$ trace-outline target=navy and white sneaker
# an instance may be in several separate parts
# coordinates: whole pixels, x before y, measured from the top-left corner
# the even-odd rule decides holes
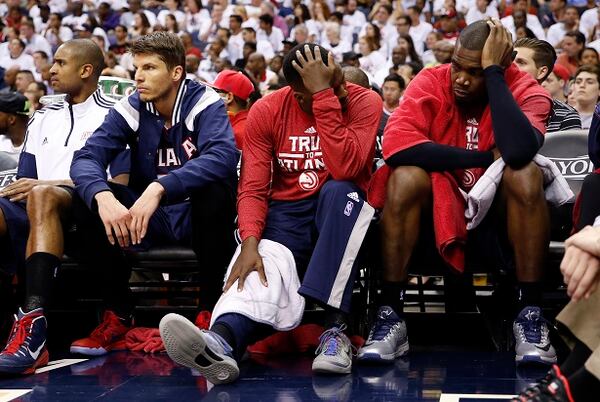
[[[47,321],[41,308],[25,313],[19,308],[18,314],[15,315],[15,319],[8,342],[4,349],[0,354],[0,373],[15,374],[33,374],[37,368],[48,365],[49,356],[46,346]]]
[[[391,307],[387,306],[380,307],[377,315],[377,319],[373,326],[365,343],[358,351],[358,360],[365,362],[383,362],[388,363],[392,362],[397,358],[405,355],[409,352],[409,347],[406,324],[394,311]]]
[[[159,325],[160,334],[169,357],[178,364],[197,370],[202,375],[212,384],[223,384],[235,381],[239,375],[239,369],[236,361],[233,356],[233,351],[231,347],[221,336],[214,332],[205,330],[201,330],[183,316],[171,313],[162,318]]]
[[[513,331],[515,339],[515,347],[516,355],[515,360],[517,364],[530,363],[538,363],[550,365],[557,363],[557,355],[555,349],[550,343],[548,326],[546,321],[542,316],[540,307],[527,306],[519,314],[513,324]]]
[[[329,374],[350,374],[352,367],[352,345],[349,339],[343,332],[346,328],[346,324],[339,327],[333,327],[323,332],[320,337],[320,344],[316,351],[317,355],[313,361],[312,368],[313,372]]]

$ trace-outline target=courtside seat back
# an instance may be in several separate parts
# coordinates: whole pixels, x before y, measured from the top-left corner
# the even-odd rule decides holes
[[[545,142],[539,153],[547,157],[553,161],[570,186],[576,196],[580,193],[584,178],[593,170],[593,164],[589,158],[588,151],[588,130],[566,130],[553,133],[548,133],[545,137]],[[551,240],[564,242],[570,235],[572,231],[573,213],[574,202],[558,207],[552,207],[550,210],[551,224]],[[563,257],[560,254],[558,261]]]
[[[569,184],[576,196],[579,194],[584,178],[594,170],[593,165],[589,158],[588,151],[588,130],[567,130],[563,131],[546,134],[544,144],[539,151],[540,154],[552,160],[558,168]]]

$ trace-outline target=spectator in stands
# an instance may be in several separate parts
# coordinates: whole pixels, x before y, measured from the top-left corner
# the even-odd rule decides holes
[[[152,32],[152,27],[145,13],[140,11],[135,14],[134,13],[133,22],[129,31],[129,35],[131,36],[132,40],[139,38]]]
[[[251,93],[254,92],[254,86],[251,80],[240,71],[226,70],[217,75],[216,79],[211,86],[218,92],[224,102],[227,109],[227,113],[233,129],[236,143],[238,149],[242,149],[246,127],[246,123],[248,112],[248,99]]]
[[[39,4],[38,9],[39,13],[40,14],[36,16],[32,14],[33,6],[29,10],[29,15],[33,20],[35,28],[35,31],[39,33],[46,29],[50,18],[50,6],[43,4]]]
[[[201,301],[203,309],[210,308],[221,292],[220,283],[234,247],[235,194],[237,178],[236,168],[239,156],[223,103],[215,91],[193,81],[185,81],[185,52],[178,37],[172,33],[156,32],[136,40],[131,48],[136,68],[137,91],[120,101],[73,159],[71,173],[77,195],[73,200],[74,207],[87,217],[76,225],[86,224],[89,238],[97,251],[90,253],[99,259],[95,264],[114,267],[119,272],[105,273],[113,278],[104,290],[111,290],[115,314],[105,312],[105,323],[93,332],[93,337],[73,343],[71,350],[91,354],[103,353],[124,335],[128,328],[117,317],[125,318],[131,313],[129,282],[130,270],[121,250],[131,245],[144,248],[168,244],[193,245],[200,267],[212,267],[203,271]],[[131,175],[127,187],[107,182],[105,168],[123,150],[131,146]],[[105,330],[118,336],[109,337]],[[103,336],[96,336],[99,330]]]
[[[308,42],[309,38],[309,31],[306,25],[302,24],[295,26],[292,31],[293,35],[291,36],[292,40],[293,41],[297,43],[303,43]]]
[[[549,27],[546,36],[547,41],[554,47],[558,49],[562,49],[562,41],[564,37],[567,32],[576,31],[578,27],[579,23],[579,15],[576,7],[572,6],[566,6],[563,17],[561,21]]]
[[[562,52],[557,59],[557,63],[568,69],[570,75],[574,76],[579,66],[579,55],[585,46],[585,37],[580,31],[570,31],[565,34],[562,41]]]
[[[579,61],[580,65],[598,65],[600,64],[600,60],[598,52],[593,48],[584,48],[581,52],[579,56]]]
[[[30,105],[24,95],[14,92],[0,94],[0,134],[0,152],[2,155],[0,158],[0,170],[12,169],[16,167],[24,143],[28,120],[31,112]],[[0,230],[0,235],[6,243],[6,222],[5,215],[0,213],[0,221],[4,224],[0,225],[5,231]],[[0,267],[11,273],[15,272],[15,267],[6,267],[0,261]]]
[[[129,29],[135,24],[135,15],[140,12],[144,13],[148,22],[148,27],[153,27],[156,23],[156,15],[152,11],[143,9],[141,5],[141,0],[128,0],[128,11],[121,14],[120,23],[125,26]]]
[[[68,12],[63,17],[62,24],[74,30],[75,27],[80,26],[88,22],[88,16],[83,13],[83,2],[79,0],[75,0],[68,3]]]
[[[191,322],[176,314],[165,315],[160,324],[161,336],[171,358],[179,363],[198,370],[213,384],[228,383],[236,380],[239,374],[237,362],[251,343],[278,327],[276,319],[251,312],[262,308],[264,302],[282,297],[294,304],[299,294],[315,301],[325,309],[326,323],[318,355],[313,362],[313,371],[335,374],[351,373],[352,353],[350,342],[344,333],[356,269],[355,258],[374,211],[362,198],[371,173],[376,131],[381,111],[381,100],[375,92],[344,81],[341,69],[334,61],[333,55],[312,44],[296,46],[286,57],[283,69],[289,86],[271,94],[253,106],[248,117],[238,200],[239,226],[243,242],[233,261],[222,296],[214,312],[211,331],[200,331]],[[282,289],[275,284],[283,280],[278,270],[294,277],[300,272],[305,272],[302,282]],[[303,307],[289,317],[290,324],[301,319]],[[353,248],[346,248],[351,231]],[[201,348],[190,348],[193,342]]]
[[[551,94],[552,98],[564,103],[567,101],[565,94],[566,86],[569,82],[569,74],[565,67],[555,64],[552,71],[541,85]]]
[[[433,26],[427,22],[421,21],[421,9],[416,6],[411,6],[407,8],[407,14],[410,18],[411,22],[409,33],[415,45],[415,49],[418,54],[422,55],[424,51],[424,46],[426,39],[427,35],[433,31]]]
[[[196,81],[200,80],[199,74],[198,76],[199,71],[200,59],[194,54],[187,54],[186,57],[186,63],[185,67],[186,73],[186,79],[190,79]]]
[[[22,40],[18,39],[12,39],[9,44],[8,47],[9,52],[8,57],[0,57],[0,67],[8,70],[15,67],[19,70],[24,70],[35,71],[35,67],[32,56],[24,52],[25,48],[25,44]]]
[[[39,101],[41,97],[47,95],[47,88],[45,84],[41,82],[31,82],[27,88],[24,94],[30,102],[32,111],[36,111],[41,109],[44,105],[41,105]]]
[[[395,28],[396,28],[395,32],[390,33],[386,39],[385,42],[387,49],[393,49],[397,44],[398,39],[399,35],[409,35],[411,25],[412,21],[408,15],[404,15],[397,18],[394,24]],[[378,42],[379,44],[381,41],[381,34],[379,33],[379,37]],[[378,27],[376,25],[377,31],[380,32]]]
[[[243,21],[241,16],[234,14],[229,17],[229,21],[230,37],[228,45],[228,51],[230,56],[229,60],[233,63],[238,59],[242,57],[242,52],[244,41],[242,37],[242,23]]]
[[[474,6],[471,6],[465,17],[466,24],[470,24],[476,21],[483,20],[487,18],[499,18],[498,9],[495,5],[491,4],[491,0],[476,0]]]
[[[459,35],[458,17],[455,11],[453,10],[446,12],[440,16],[440,27],[439,29],[443,36],[443,39],[448,41],[454,44],[457,39]]]
[[[235,63],[235,67],[239,69],[244,69],[247,63],[249,56],[254,53],[257,52],[257,47],[256,42],[245,42],[242,49],[242,58],[238,59]]]
[[[536,35],[534,34],[532,30],[526,27],[521,26],[521,27],[516,28],[516,39],[530,38],[531,39],[537,39]]]
[[[388,120],[392,113],[398,108],[400,100],[406,87],[404,79],[399,74],[390,74],[384,79],[382,87],[383,109],[377,134],[376,158],[382,158],[382,142],[384,130]]]
[[[266,90],[267,86],[272,83],[277,83],[278,79],[276,74],[269,70],[266,63],[265,57],[262,54],[258,53],[253,53],[248,57],[248,61],[245,68],[246,73],[260,91]]]
[[[282,31],[278,28],[273,26],[273,16],[269,14],[264,14],[259,17],[259,24],[260,28],[256,34],[256,36],[259,41],[263,40],[269,42],[274,52],[281,51],[283,46],[282,42],[285,38]]]
[[[32,72],[28,70],[22,70],[17,72],[15,83],[15,88],[18,93],[24,94],[28,87],[30,83],[35,82],[35,80]]]
[[[207,49],[207,57],[201,60],[200,65],[200,71],[201,75],[208,78],[212,82],[217,74],[215,70],[215,65],[216,60],[220,58],[224,54],[226,57],[226,43],[220,38],[216,37],[209,45]]]
[[[111,8],[110,4],[106,2],[103,2],[98,5],[97,14],[99,25],[103,30],[107,32],[114,29],[120,22],[120,14]],[[166,0],[165,4],[169,2],[174,0]]]
[[[49,19],[47,28],[43,31],[41,35],[45,38],[51,47],[53,53],[62,43],[63,43],[73,38],[73,34],[70,28],[62,25],[62,18],[60,14],[56,13],[51,13]]]
[[[387,123],[383,148],[386,165],[378,170],[372,182],[369,200],[372,205],[383,208],[382,224],[383,262],[384,269],[378,316],[365,345],[358,352],[359,361],[389,362],[406,353],[409,348],[405,322],[402,318],[409,260],[419,238],[430,239],[432,221],[437,249],[444,261],[460,273],[464,270],[464,245],[467,240],[464,200],[459,190],[470,191],[488,166],[501,156],[506,164],[495,200],[500,209],[492,209],[482,224],[469,234],[469,242],[485,248],[484,255],[497,255],[499,242],[490,240],[503,238],[490,223],[499,218],[508,225],[496,227],[501,233],[505,232],[514,251],[518,289],[518,304],[521,311],[514,323],[517,356],[516,361],[536,361],[548,364],[556,362],[556,353],[548,337],[548,329],[540,311],[544,262],[549,240],[549,219],[540,170],[532,160],[543,142],[546,122],[551,110],[551,97],[533,80],[511,63],[513,49],[510,34],[498,20],[477,21],[464,29],[457,43],[452,64],[422,71],[407,88],[401,104]],[[511,212],[504,217],[505,207]],[[422,215],[432,217],[421,220]]]
[[[342,66],[345,66],[360,67],[360,59],[361,55],[354,52],[355,51],[351,51],[349,52],[343,53],[342,58]]]
[[[400,34],[397,41],[398,46],[399,46],[405,50],[407,54],[406,62],[415,62],[421,64],[423,63],[416,49],[412,38],[410,35]]]
[[[18,66],[14,66],[4,72],[4,85],[5,85],[0,91],[0,93],[15,92],[16,90],[15,86],[16,78],[17,74],[20,70]]]
[[[160,11],[157,16],[157,22],[163,26],[167,26],[167,16],[172,15],[179,27],[185,27],[185,21],[186,15],[183,11],[179,10],[179,0],[165,0],[163,4],[166,8]]]
[[[517,53],[514,62],[520,70],[526,72],[540,84],[546,80],[551,73],[556,60],[556,53],[549,42],[533,39],[518,39],[514,45],[514,49]],[[582,129],[582,124],[581,119],[577,111],[572,107],[563,102],[553,99],[552,104],[552,112],[546,126],[546,132],[553,132],[574,129]]]
[[[541,23],[544,28],[548,28],[562,20],[565,9],[567,5],[567,0],[550,0],[548,3],[549,7],[548,8],[549,12],[542,15],[541,19]]]
[[[186,31],[191,34],[192,33],[197,33],[201,27],[202,21],[210,19],[210,14],[208,10],[204,8],[201,0],[186,0],[184,9],[185,13],[185,19],[184,17],[185,24],[184,26]]]
[[[110,51],[105,53],[105,63],[106,67],[102,71],[101,75],[106,76],[120,77],[121,78],[130,79],[131,77],[129,73],[125,68],[118,64],[116,56],[113,52]]]
[[[420,63],[412,61],[402,65],[398,68],[397,73],[399,75],[404,79],[407,86],[423,68],[423,67]]]
[[[282,71],[282,69],[284,57],[282,54],[276,54],[271,60],[268,67],[270,71],[271,71],[276,74],[279,78],[283,78]]]
[[[453,44],[447,41],[443,40],[438,42],[434,45],[433,52],[435,57],[435,61],[437,65],[443,64],[450,63],[455,47]]]
[[[273,57],[274,53],[273,47],[269,41],[262,39],[257,39],[256,31],[252,28],[248,27],[244,27],[242,31],[242,37],[245,43],[252,42],[256,43],[256,51],[262,54],[265,58],[269,60]]]
[[[430,64],[436,60],[433,54],[433,50],[432,50],[434,46],[438,41],[442,40],[443,37],[439,31],[433,31],[428,34],[426,39],[425,46],[427,50],[423,53],[422,58],[424,65]]]
[[[64,236],[61,221],[71,204],[72,183],[69,177],[69,168],[74,151],[83,146],[87,138],[100,124],[114,103],[103,96],[97,84],[103,62],[102,51],[90,40],[74,40],[64,44],[57,50],[51,72],[53,78],[52,83],[56,91],[68,94],[70,101],[52,105],[40,112],[36,112],[28,126],[27,140],[20,158],[16,182],[4,188],[0,193],[0,201],[5,231],[2,236],[9,236],[10,251],[2,251],[2,263],[14,266],[23,264],[26,243],[30,241],[25,265],[26,279],[26,297],[22,306],[18,311],[9,342],[0,354],[0,372],[16,374],[33,374],[37,368],[46,365],[49,359],[45,343],[46,339],[47,324],[43,309],[47,306],[55,270],[59,266],[63,251]],[[113,177],[129,172],[128,155],[124,156],[123,163],[112,166]],[[65,114],[74,116],[72,121],[65,120]],[[28,241],[29,223],[31,223],[31,233]],[[86,247],[86,242],[82,242],[82,247]]]
[[[580,115],[583,129],[587,129],[591,126],[592,119],[596,105],[600,99],[600,67],[593,65],[586,65],[579,68],[575,74],[574,89],[573,87],[576,104],[575,108]]]
[[[211,18],[203,21],[198,35],[198,39],[202,42],[210,42],[216,36],[216,32],[220,25],[223,17],[223,13],[224,9],[222,5],[217,3],[213,5],[211,12]]]
[[[545,39],[545,33],[537,16],[528,13],[528,0],[518,0],[514,2],[512,15],[509,15],[501,19],[502,24],[507,28],[512,35],[513,39],[516,37],[516,29],[520,26],[525,26],[531,29],[538,39],[543,40]]]
[[[128,32],[127,28],[123,25],[119,24],[114,29],[115,42],[109,46],[109,50],[114,53],[119,60],[121,55],[125,54],[128,50],[129,44],[128,36]],[[183,35],[182,38],[183,41]]]
[[[372,16],[371,22],[377,25],[380,29],[383,40],[386,40],[393,35],[396,30],[392,23],[393,21],[391,17],[393,13],[393,9],[391,5],[380,2],[377,2],[374,6],[371,12]]]
[[[166,32],[168,32],[176,34],[180,34],[180,31],[178,23],[174,15],[172,14],[168,14],[165,18],[165,24],[164,28]]]
[[[348,52],[352,50],[352,44],[343,40],[341,37],[341,29],[339,24],[334,22],[327,22],[325,25],[324,35],[322,35],[321,46],[327,50],[332,52],[337,62],[341,62],[343,57],[343,53]]]
[[[352,29],[353,35],[358,35],[358,34],[367,21],[365,16],[362,12],[357,9],[357,0],[345,0],[344,19],[344,25],[349,25]]]
[[[359,60],[360,63],[360,67],[368,73],[374,75],[380,67],[386,63],[386,57],[382,53],[378,51],[380,47],[379,44],[374,41],[372,37],[367,36],[363,36],[358,40],[359,47],[359,51],[362,56]]]

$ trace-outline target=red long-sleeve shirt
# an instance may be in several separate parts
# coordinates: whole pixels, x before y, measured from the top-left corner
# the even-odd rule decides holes
[[[376,135],[382,109],[382,101],[377,93],[347,82],[348,94],[344,109],[331,88],[313,95],[313,116],[301,111],[290,87],[283,88],[260,100],[251,108],[246,123],[246,131],[242,151],[242,169],[238,197],[239,226],[242,240],[252,236],[260,239],[265,223],[269,200],[301,200],[315,195],[328,179],[352,181],[365,191],[370,178]]]

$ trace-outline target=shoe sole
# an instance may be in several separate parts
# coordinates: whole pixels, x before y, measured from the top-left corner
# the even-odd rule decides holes
[[[110,345],[105,348],[103,347],[95,348],[80,346],[70,346],[70,353],[75,354],[79,354],[89,356],[102,356],[108,354],[109,352],[127,350],[126,345],[124,340],[120,340]]]
[[[325,374],[347,374],[351,373],[352,366],[351,362],[349,366],[341,366],[329,361],[321,360],[314,360],[312,366],[312,370],[314,373]]]
[[[47,365],[49,361],[49,354],[46,348],[40,354],[37,360],[34,362],[32,366],[24,369],[22,368],[4,367],[0,367],[0,374],[13,375],[28,375],[35,374],[35,372],[38,368],[43,367]]]
[[[377,363],[379,362],[388,363],[392,363],[396,359],[403,356],[407,355],[409,351],[409,345],[408,341],[399,346],[397,350],[392,354],[380,354],[368,351],[363,353],[359,352],[356,360],[363,362],[373,362]]]
[[[526,364],[535,364],[552,365],[557,363],[557,356],[551,357],[535,356],[529,355],[525,355],[521,356],[517,355],[515,357],[515,361],[517,365]]]
[[[197,370],[201,374],[210,382],[216,385],[230,383],[236,380],[239,376],[239,369],[235,360],[227,356],[218,354],[211,350],[206,343],[205,336],[195,325],[185,318],[177,314],[169,313],[160,321],[159,328],[160,334],[169,357],[178,364]],[[206,366],[201,366],[195,361],[200,357],[209,364]]]

